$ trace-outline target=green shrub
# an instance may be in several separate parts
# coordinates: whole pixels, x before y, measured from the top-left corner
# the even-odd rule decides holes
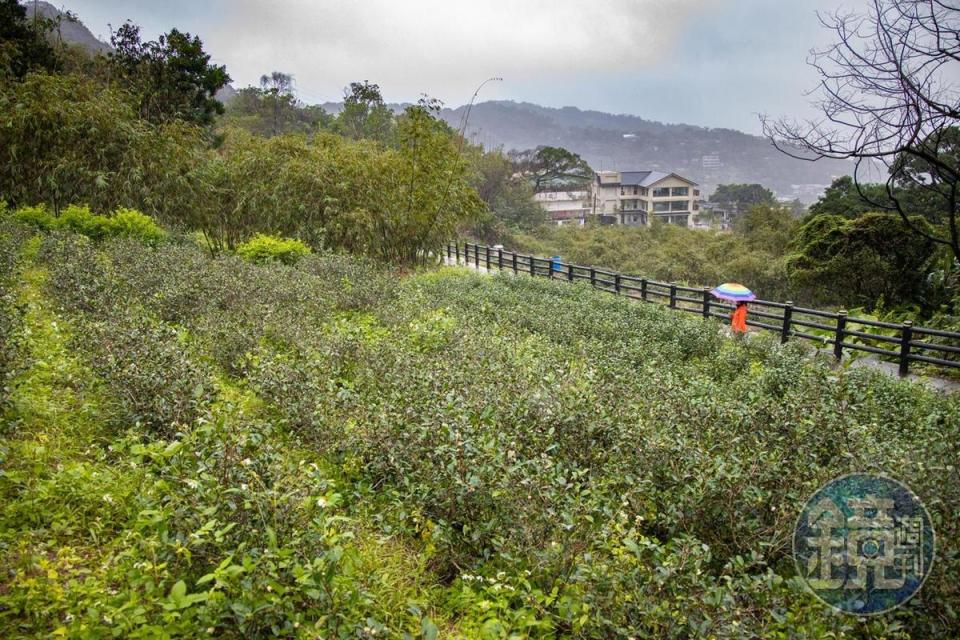
[[[95,240],[117,237],[133,238],[144,244],[155,245],[166,237],[166,232],[154,222],[152,218],[136,210],[120,207],[110,217],[93,213],[87,205],[71,205],[63,209],[59,217],[53,216],[44,204],[34,207],[21,207],[14,212],[14,218],[19,221],[36,227],[44,231],[60,229],[68,230]]]
[[[165,239],[167,234],[162,228],[157,225],[151,217],[136,210],[122,207],[114,211],[113,215],[107,219],[107,226],[108,234],[112,237],[123,237],[132,238],[148,245],[155,245]]]
[[[13,216],[15,220],[35,227],[44,231],[48,231],[58,227],[58,223],[57,219],[49,210],[46,206],[42,205],[21,207],[14,211]]]
[[[259,264],[276,261],[286,264],[293,264],[310,253],[310,248],[297,239],[283,238],[262,234],[258,234],[249,240],[237,246],[237,254],[249,261]]]
[[[87,206],[71,205],[64,209],[57,220],[57,226],[86,236],[94,240],[100,240],[111,235],[110,220],[105,216],[94,214]]]
[[[116,314],[105,320],[83,323],[75,339],[87,356],[93,370],[105,380],[118,404],[123,427],[139,423],[150,433],[168,438],[198,418],[212,398],[213,380],[209,369],[189,356],[182,334],[166,324],[154,322],[136,315]]]

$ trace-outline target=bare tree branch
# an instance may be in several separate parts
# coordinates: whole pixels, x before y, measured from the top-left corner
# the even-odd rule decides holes
[[[823,158],[855,159],[854,181],[862,198],[877,207],[898,212],[912,232],[949,247],[960,261],[960,233],[957,220],[957,196],[960,171],[957,160],[960,137],[956,129],[960,115],[960,9],[955,2],[944,0],[872,0],[866,13],[817,14],[821,24],[835,35],[835,43],[821,50],[813,50],[808,62],[818,73],[821,81],[813,94],[822,117],[815,120],[761,119],[764,131],[778,150],[792,157],[813,161]],[[886,166],[888,176],[886,183],[887,203],[873,202],[861,187],[860,175],[863,164]],[[900,190],[908,188],[937,200],[936,211],[911,211],[906,208]],[[938,223],[934,235],[923,230],[909,218],[920,213]]]

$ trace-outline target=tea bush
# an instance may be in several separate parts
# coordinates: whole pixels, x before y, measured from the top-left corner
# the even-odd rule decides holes
[[[6,413],[10,390],[10,380],[20,366],[21,352],[18,342],[22,320],[22,312],[12,292],[12,288],[16,282],[19,259],[28,235],[25,227],[0,219],[0,417]],[[5,206],[0,200],[0,215]]]
[[[276,261],[285,264],[293,264],[310,253],[310,248],[299,240],[288,238],[281,238],[264,234],[256,234],[251,239],[238,245],[236,249],[237,254],[250,262],[261,264],[272,261]]]
[[[331,254],[308,255],[294,265],[249,263],[237,257],[210,258],[194,245],[169,242],[152,249],[122,238],[98,243],[60,232],[46,235],[37,261],[50,273],[45,291],[76,327],[71,343],[103,382],[115,456],[145,474],[126,520],[118,515],[111,531],[126,531],[118,570],[56,600],[50,578],[30,593],[23,577],[1,597],[17,621],[70,611],[98,630],[88,604],[104,597],[123,634],[163,626],[186,635],[211,628],[222,635],[328,635],[432,637],[440,628],[453,637],[891,638],[956,636],[960,598],[952,577],[960,568],[959,399],[862,369],[836,368],[810,348],[761,336],[731,342],[715,322],[557,282],[439,270],[400,279],[363,261]],[[938,559],[923,591],[910,605],[869,623],[829,613],[795,580],[789,542],[797,514],[808,496],[827,480],[852,470],[881,472],[905,480],[927,505],[938,533]],[[357,566],[376,573],[392,544],[405,548],[436,588],[403,602],[363,580]],[[349,520],[392,542],[365,553]],[[225,387],[242,389],[247,401],[236,404]],[[98,591],[109,582],[120,593],[109,598]]]
[[[82,323],[82,333],[77,336],[77,343],[87,354],[91,367],[108,385],[113,399],[119,406],[116,412],[119,424],[140,424],[150,433],[170,438],[185,425],[191,424],[200,416],[212,397],[213,382],[210,370],[189,357],[185,337],[167,325],[132,315],[115,314],[106,319]]]

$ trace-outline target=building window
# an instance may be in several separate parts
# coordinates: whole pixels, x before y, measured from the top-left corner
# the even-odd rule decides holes
[[[700,194],[700,190],[698,189],[694,189],[693,191],[693,195],[695,196],[699,196]]]
[[[640,190],[640,195],[645,196],[649,195],[648,194],[647,188],[643,187],[641,187]]]
[[[624,187],[621,187],[620,191],[620,195],[625,195],[625,191]]]
[[[693,204],[693,209],[694,211],[698,211],[699,209],[699,205],[696,203]]]
[[[672,211],[684,211],[688,210],[689,201],[682,200],[680,201],[673,201],[670,203]]]
[[[638,193],[638,188],[635,184],[633,187],[633,195],[637,195]]]
[[[675,197],[683,196],[687,196],[689,192],[688,187],[674,187],[671,191],[671,195]]]
[[[653,189],[653,197],[670,197],[670,187],[664,187],[662,188],[657,188]]]
[[[653,212],[670,212],[670,202],[653,202]]]

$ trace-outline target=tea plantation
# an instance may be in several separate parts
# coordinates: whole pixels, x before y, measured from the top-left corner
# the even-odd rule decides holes
[[[401,275],[356,258],[312,253],[291,265],[210,254],[175,234],[150,246],[128,237],[89,238],[63,228],[41,232],[8,219],[0,225],[0,364],[3,421],[0,425],[0,637],[139,638],[943,638],[960,636],[960,474],[960,400],[865,370],[840,370],[801,344],[780,345],[762,335],[740,342],[727,339],[719,324],[570,285],[521,277],[487,277],[452,268]],[[834,613],[809,594],[795,575],[790,538],[800,509],[810,494],[831,478],[852,471],[878,471],[906,481],[929,509],[937,535],[936,565],[920,594],[895,612],[866,620]]]

